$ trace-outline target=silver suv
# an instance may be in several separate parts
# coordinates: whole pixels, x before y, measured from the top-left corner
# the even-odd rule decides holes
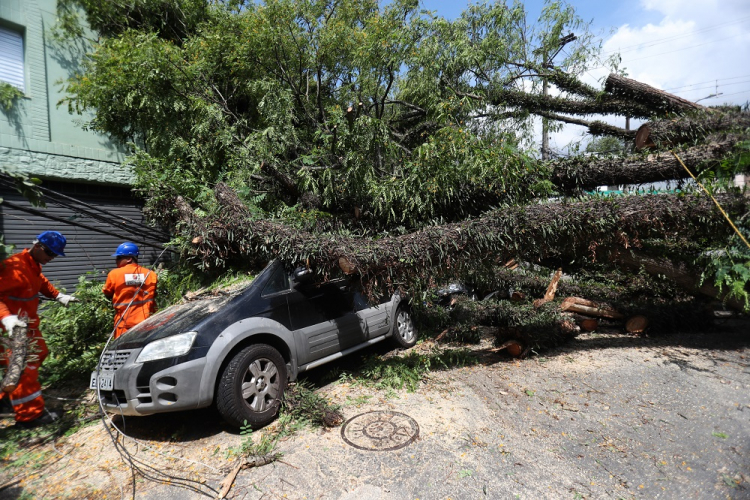
[[[400,347],[407,348],[416,344],[417,336],[408,304],[397,292],[388,301],[374,305],[361,293],[356,280],[346,278],[315,284],[308,269],[289,272],[279,261],[273,261],[245,288],[227,295],[192,301],[167,308],[133,328],[114,341],[103,355],[98,371],[91,374],[91,388],[99,387],[100,399],[105,409],[121,415],[147,415],[164,412],[202,408],[215,404],[225,420],[238,428],[246,422],[254,428],[265,426],[277,415],[287,382],[296,380],[298,374],[386,339],[392,339]]]

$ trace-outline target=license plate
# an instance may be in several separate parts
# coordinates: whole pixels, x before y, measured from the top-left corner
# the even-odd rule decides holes
[[[92,372],[90,382],[90,389],[97,389],[97,385],[102,390],[113,390],[113,386],[114,372],[102,372],[98,374],[97,372]]]

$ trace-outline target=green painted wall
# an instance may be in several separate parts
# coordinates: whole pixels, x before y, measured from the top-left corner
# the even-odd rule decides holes
[[[122,151],[105,137],[82,129],[80,125],[84,117],[69,114],[66,106],[56,106],[64,96],[60,84],[55,83],[76,72],[79,57],[74,53],[62,51],[48,41],[49,31],[55,22],[56,0],[0,0],[0,23],[3,27],[22,33],[24,42],[25,95],[10,112],[0,112],[0,165],[11,171],[21,171],[45,178],[119,185],[128,185],[132,180],[132,173],[120,164],[123,158]]]

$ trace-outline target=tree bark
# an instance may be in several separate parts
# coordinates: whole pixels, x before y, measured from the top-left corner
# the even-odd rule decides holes
[[[564,299],[560,307],[563,312],[573,312],[594,317],[600,317],[612,319],[622,319],[624,316],[610,305],[585,299],[578,297],[569,297]]]
[[[738,131],[750,128],[750,112],[722,112],[714,111],[695,115],[691,114],[674,119],[651,121],[640,126],[636,134],[635,142],[636,150],[653,147],[667,148],[679,144],[702,141],[710,134],[717,131]]]
[[[492,88],[488,90],[487,99],[488,103],[494,106],[520,108],[527,110],[532,113],[549,112],[564,113],[574,115],[611,114],[622,115],[628,115],[635,118],[649,119],[654,115],[653,111],[649,108],[625,99],[621,99],[603,94],[597,99],[572,100],[567,98],[529,93],[501,88]]]
[[[339,267],[341,257],[349,263],[352,272],[357,272],[377,286],[392,288],[410,284],[412,279],[432,273],[436,276],[458,276],[463,262],[470,261],[473,266],[485,264],[489,267],[514,258],[536,263],[546,258],[595,259],[598,247],[634,245],[649,238],[689,239],[707,235],[714,237],[729,233],[729,229],[709,198],[696,195],[649,195],[592,200],[578,203],[558,202],[494,210],[479,218],[438,226],[433,226],[405,235],[375,239],[330,235],[324,237],[268,220],[253,219],[235,193],[224,184],[218,184],[215,191],[219,208],[216,214],[199,221],[206,229],[203,240],[193,246],[192,257],[198,259],[205,270],[219,270],[232,258],[246,260],[249,256],[263,262],[278,257],[291,266],[309,263],[325,274]],[[749,200],[740,195],[723,194],[717,197],[729,214],[744,213]],[[190,220],[183,224],[183,235],[190,240],[194,235]]]
[[[593,190],[600,186],[645,183],[688,178],[689,175],[673,155],[667,151],[646,155],[641,153],[624,158],[615,157],[602,159],[586,157],[578,157],[558,161],[553,171],[551,182],[568,193],[578,189]],[[721,142],[698,146],[677,152],[683,161],[695,173],[717,166],[737,142],[737,138],[732,136]]]
[[[588,128],[589,133],[595,136],[612,136],[628,140],[633,140],[636,136],[636,131],[628,130],[605,123],[601,121],[588,121],[544,111],[541,111],[534,114],[565,123],[580,125]]]
[[[28,342],[27,327],[15,326],[10,336],[10,341],[3,354],[9,357],[5,374],[0,385],[0,390],[7,392],[11,392],[15,390],[25,366]]]
[[[655,88],[643,83],[614,74],[610,74],[607,79],[605,85],[605,92],[606,92],[617,98],[633,102],[652,110],[653,114],[662,114],[707,109],[705,107],[664,91]]]

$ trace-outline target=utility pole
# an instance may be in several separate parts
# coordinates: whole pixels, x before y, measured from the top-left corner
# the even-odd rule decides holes
[[[566,44],[576,40],[577,37],[572,33],[571,33],[559,39],[557,51],[550,57],[544,59],[543,66],[544,70],[555,68],[551,61],[556,57]],[[542,118],[542,143],[541,152],[542,160],[546,160],[549,159],[549,147],[548,126],[548,122],[546,118]],[[543,96],[547,97],[549,89],[547,79],[545,76],[543,79]]]

